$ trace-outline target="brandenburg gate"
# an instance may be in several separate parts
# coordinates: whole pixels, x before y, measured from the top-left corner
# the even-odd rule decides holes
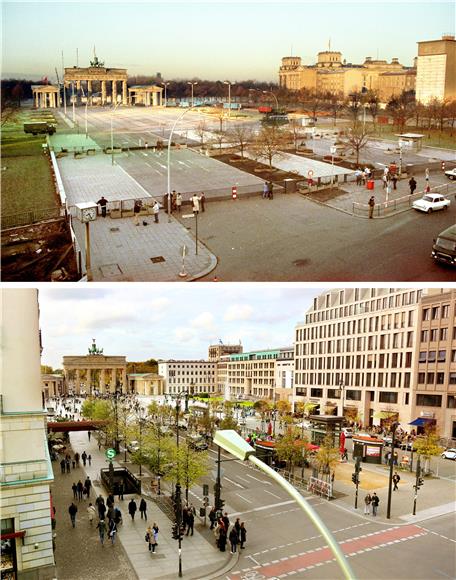
[[[94,338],[87,355],[77,356],[63,356],[63,366],[65,381],[65,390],[68,391],[69,385],[74,385],[73,394],[80,394],[82,383],[84,383],[85,393],[93,395],[95,391],[102,394],[109,393],[115,393],[117,385],[120,383],[123,394],[128,392],[126,356],[108,356],[103,354],[103,349],[99,349],[96,344]]]
[[[127,69],[109,68],[104,67],[104,63],[100,62],[95,55],[90,67],[84,68],[75,67],[69,68],[65,68],[64,79],[64,86],[76,85],[77,95],[81,90],[81,85],[83,82],[86,86],[85,94],[88,102],[91,102],[91,97],[93,93],[93,82],[101,83],[101,105],[107,104],[107,83],[111,83],[111,103],[117,103],[117,84],[121,82],[122,105],[128,105],[127,82]]]

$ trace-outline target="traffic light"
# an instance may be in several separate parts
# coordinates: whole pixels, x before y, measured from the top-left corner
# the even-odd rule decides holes
[[[359,482],[357,473],[353,473],[352,476],[352,482],[357,485],[358,485]]]
[[[172,527],[172,536],[175,540],[179,539],[178,526],[178,525],[176,522]]]
[[[418,486],[420,486],[424,485],[424,479],[421,477],[419,477],[418,480]]]
[[[232,199],[235,200],[237,199],[237,186],[233,186],[232,189]]]

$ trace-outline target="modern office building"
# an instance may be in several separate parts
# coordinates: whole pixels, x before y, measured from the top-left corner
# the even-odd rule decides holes
[[[404,67],[397,58],[393,58],[389,64],[386,60],[378,60],[367,56],[363,64],[351,64],[342,59],[342,53],[328,50],[318,53],[316,63],[312,65],[303,65],[300,57],[283,57],[279,72],[279,86],[292,90],[307,89],[321,93],[329,92],[346,96],[355,91],[360,91],[364,88],[377,91],[385,102],[393,96],[399,94],[404,90],[413,90],[415,86],[416,69],[412,67]]]
[[[38,291],[34,289],[1,289],[2,340],[1,392],[0,405],[0,500],[2,553],[1,558],[1,578],[55,579],[52,533],[50,485],[54,479],[47,444],[46,412],[43,408],[41,376],[41,344],[39,321]]]
[[[416,79],[416,100],[424,104],[428,104],[434,98],[441,100],[452,99],[456,99],[456,41],[454,35],[444,35],[440,40],[424,41],[418,42],[417,76]]]
[[[216,387],[216,363],[205,360],[168,360],[166,361],[158,361],[158,374],[163,378],[163,382],[165,393],[176,394],[183,391],[187,391],[192,394],[200,394],[207,393],[212,395],[217,392]]]
[[[376,425],[396,417],[404,429],[411,430],[410,423],[420,418],[434,418],[441,436],[451,436],[452,423],[451,398],[447,400],[443,393],[449,393],[454,367],[451,337],[455,326],[454,294],[438,289],[427,290],[371,288],[331,290],[315,298],[314,303],[307,313],[305,322],[297,325],[295,336],[295,403],[299,401],[315,404],[319,413],[324,414],[336,409],[366,425]],[[420,352],[421,327],[428,322],[422,320],[422,310],[427,303],[442,305],[441,311],[448,317],[445,324],[439,319],[439,331],[443,328],[441,348],[435,341],[422,348],[423,352],[432,352],[431,361]],[[443,353],[437,354],[438,349],[445,350],[445,360],[432,360],[433,355],[444,357]],[[441,399],[422,397],[425,393],[441,395]],[[419,372],[425,372],[425,383],[419,384]],[[439,400],[441,404],[439,413],[434,406]],[[441,421],[444,413],[446,422]],[[419,365],[420,356],[424,362]]]

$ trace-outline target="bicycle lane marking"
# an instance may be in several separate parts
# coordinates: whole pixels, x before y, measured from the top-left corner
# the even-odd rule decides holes
[[[367,551],[423,536],[429,534],[426,530],[414,525],[395,527],[350,539],[339,543],[342,550],[346,556],[354,556]],[[271,578],[303,571],[308,568],[330,562],[334,560],[334,556],[331,550],[325,546],[282,560],[275,560],[259,567],[255,567],[255,571],[263,575],[267,578]],[[232,580],[238,580],[243,577],[244,572],[249,570],[233,573],[228,577]]]

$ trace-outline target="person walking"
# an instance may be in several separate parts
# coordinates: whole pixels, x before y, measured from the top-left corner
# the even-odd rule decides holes
[[[245,547],[244,545],[246,541],[246,537],[247,531],[245,527],[245,523],[243,522],[241,522],[240,527],[240,549],[244,549]]]
[[[96,203],[101,207],[101,211],[102,217],[106,218],[106,206],[108,202],[107,201],[104,197],[103,195]],[[90,441],[90,438],[89,439]]]
[[[268,182],[265,182],[263,186],[263,196],[262,194],[263,199],[266,199],[269,195],[269,186]]]
[[[375,491],[372,495],[371,503],[372,507],[372,515],[375,516],[377,515],[378,508],[380,500],[379,499]]]
[[[115,520],[112,518],[113,519],[109,520],[109,536],[111,540],[112,546],[113,544],[114,546],[117,533],[117,526]]]
[[[77,499],[78,495],[77,484],[74,482],[73,481],[72,487],[73,495],[73,499]]]
[[[430,173],[429,168],[426,168],[425,171],[425,178],[426,182],[429,182],[430,177]]]
[[[141,210],[142,206],[142,201],[140,200],[135,200],[134,205],[133,211],[134,213],[134,222],[135,226],[139,226],[139,214]]]
[[[147,521],[147,504],[144,498],[141,498],[141,501],[139,506],[139,510],[141,515],[141,519],[143,519],[143,516],[146,521]]]
[[[226,531],[228,531],[230,523],[227,512],[224,512],[224,515],[222,516],[222,520],[225,527]]]
[[[70,516],[71,524],[72,522],[72,527],[75,528],[76,519],[76,515],[78,511],[78,509],[76,505],[72,502],[68,510]]]
[[[79,467],[80,456],[78,452],[76,452],[74,456],[74,459],[76,463],[76,466]]]
[[[118,526],[122,524],[123,522],[122,518],[122,514],[119,508],[115,507],[117,508],[114,508],[114,518],[113,518],[117,525]]]
[[[87,513],[90,525],[92,526],[93,520],[96,514],[96,510],[92,503],[89,503],[89,505],[87,508]]]
[[[78,499],[80,502],[83,498],[83,494],[84,486],[81,480],[79,480],[77,484],[77,491]]]
[[[159,223],[159,215],[160,207],[158,201],[155,200],[155,201],[152,208],[154,216],[154,221],[155,223]]]
[[[204,214],[205,210],[205,196],[204,192],[201,192],[200,198],[201,210]]]
[[[218,546],[221,552],[225,552],[226,550],[227,536],[227,530],[222,522],[219,526],[220,530],[219,531]]]
[[[137,505],[134,499],[132,498],[129,503],[128,506],[128,511],[132,519],[133,522],[134,520],[135,514],[137,510]]]
[[[87,456],[86,452],[84,450],[81,456],[83,463],[84,468],[86,466]]]
[[[92,485],[91,481],[89,476],[87,476],[85,482],[84,481],[85,492],[88,498],[90,497],[90,493]]]
[[[209,513],[210,529],[213,530],[216,525],[217,518],[216,511],[215,507],[212,507]]]
[[[124,483],[122,482],[120,482],[118,489],[118,498],[119,500],[123,500],[124,498]]]
[[[158,525],[154,522],[152,529],[151,537],[149,547],[152,553],[155,553],[156,548],[158,544],[158,536],[159,530]]]
[[[65,474],[66,462],[64,458],[62,458],[61,462],[60,460],[61,474]]]
[[[104,541],[106,530],[106,523],[104,519],[100,518],[100,519],[97,525],[97,528],[99,532],[99,536],[102,546],[104,545]]]
[[[414,195],[413,194],[416,189],[417,185],[417,183],[413,175],[409,181],[410,195]]]
[[[92,458],[91,454],[89,454],[87,459],[88,459],[89,466],[91,466],[91,462]]]
[[[194,214],[198,214],[200,210],[200,197],[195,193],[192,197],[191,199],[193,212]]]
[[[236,520],[234,524],[234,529],[235,529],[238,536],[240,539],[240,518],[236,518]]]
[[[360,169],[358,167],[355,172],[355,178],[356,184],[357,186],[361,186],[362,182],[362,173]]]
[[[148,548],[151,553],[152,550],[152,539],[153,535],[152,528],[151,526],[148,526],[146,530],[145,536],[145,540],[148,544]]]
[[[106,513],[106,509],[107,509],[105,504],[104,501],[103,502],[98,504],[98,511],[99,519],[104,519]]]
[[[400,480],[401,479],[399,475],[396,471],[392,478],[393,484],[394,484],[393,491],[399,490],[398,489],[398,484]]]
[[[268,199],[272,200],[273,198],[273,186],[274,188],[272,181],[269,181],[268,186]]]
[[[229,539],[231,547],[231,550],[230,550],[232,554],[235,554],[237,549],[237,545],[239,540],[238,534],[234,526],[233,527],[229,535]]]
[[[66,473],[70,473],[71,467],[70,460],[67,456],[66,460],[65,458]]]
[[[177,212],[179,213],[181,212],[182,200],[182,196],[180,192],[178,192],[176,196],[176,204]]]
[[[194,533],[194,514],[192,509],[189,509],[187,513],[187,530],[186,534],[188,537],[190,530],[191,532],[192,537]]]
[[[398,181],[397,175],[395,172],[392,176],[393,189],[396,190],[397,190],[397,179]]]
[[[364,510],[364,514],[366,515],[370,515],[370,509],[372,498],[370,494],[368,492],[364,498],[364,505],[365,503]]]
[[[373,196],[371,196],[368,202],[369,210],[369,219],[373,219],[373,215],[375,206],[375,197]]]
[[[90,443],[91,437],[91,432],[89,429],[88,434],[88,439]]]

